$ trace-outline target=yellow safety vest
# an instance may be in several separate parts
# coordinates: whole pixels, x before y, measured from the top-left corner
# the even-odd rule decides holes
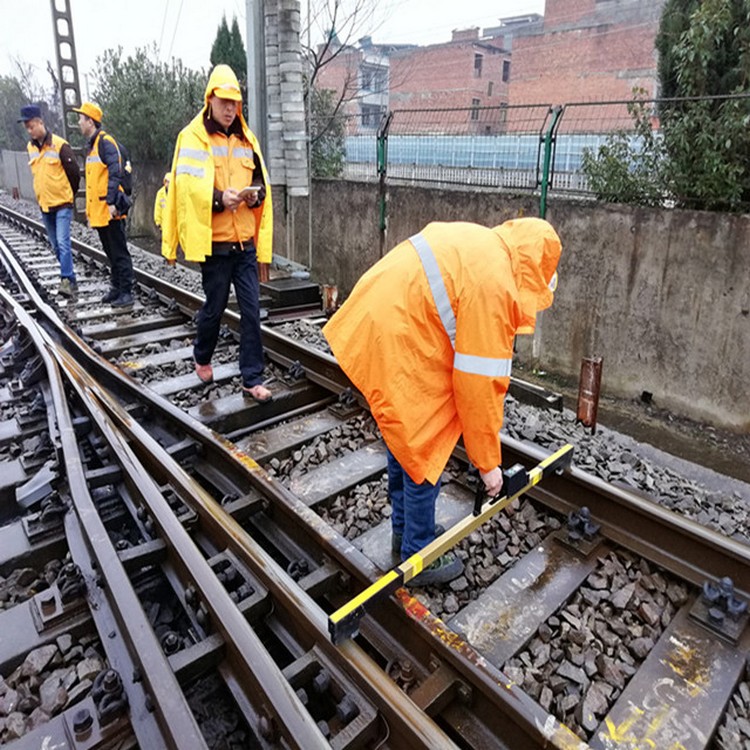
[[[108,187],[109,171],[106,164],[102,161],[99,155],[99,141],[102,137],[110,141],[117,147],[116,141],[109,135],[100,130],[99,131],[86,158],[85,174],[86,186],[86,214],[91,227],[100,227],[107,226],[111,220],[108,206],[106,202]],[[117,217],[118,220],[126,217]]]
[[[47,212],[52,208],[73,203],[74,198],[71,186],[62,164],[60,154],[62,146],[68,143],[61,137],[51,133],[51,142],[42,144],[41,150],[30,141],[27,145],[29,163],[33,177],[34,192],[42,211]]]

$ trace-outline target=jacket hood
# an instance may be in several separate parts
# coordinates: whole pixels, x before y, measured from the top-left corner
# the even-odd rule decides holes
[[[209,98],[216,88],[220,89],[223,88],[233,91],[239,92],[240,88],[238,80],[234,72],[231,67],[225,64],[216,65],[210,74],[204,94],[204,101],[207,107]],[[230,99],[235,97],[226,97]],[[239,100],[241,101],[241,95]]]
[[[522,318],[518,333],[533,333],[535,326],[537,313],[550,307],[553,301],[557,278],[556,272],[561,253],[561,242],[556,232],[547,221],[537,218],[522,218],[509,221],[493,228],[494,232],[499,235],[508,249],[514,276],[519,293],[519,300]]]
[[[204,108],[195,119],[191,125],[196,128],[205,140],[205,129],[201,127],[203,117],[208,113],[210,113],[209,98],[216,88],[226,86],[239,89],[239,83],[237,78],[231,67],[225,64],[219,64],[211,71],[204,95]],[[242,112],[241,99],[237,101],[237,116],[241,123],[243,132],[247,138],[249,128]]]

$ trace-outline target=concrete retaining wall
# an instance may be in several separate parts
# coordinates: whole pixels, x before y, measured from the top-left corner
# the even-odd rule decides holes
[[[574,202],[553,198],[547,217],[560,233],[564,248],[555,305],[543,316],[541,363],[548,371],[578,381],[582,356],[602,356],[604,393],[634,399],[644,390],[653,393],[655,403],[684,415],[743,431],[750,426],[750,216]],[[361,274],[379,258],[379,236],[377,230],[377,187],[367,183],[316,181],[313,196],[313,276],[320,281],[337,283],[345,294]],[[521,215],[537,215],[537,199],[475,192],[403,187],[390,188],[388,248],[411,235],[432,220],[468,220],[490,225]],[[285,248],[292,259],[307,263],[307,201],[294,202],[294,242],[287,243],[282,195],[277,195],[277,249]],[[530,337],[519,337],[519,359],[530,361]]]
[[[33,188],[33,181],[30,168],[28,164],[28,156],[26,152],[14,152],[0,149],[0,186],[11,194],[14,189],[18,190],[20,197],[31,200],[35,200]]]
[[[750,428],[750,216],[574,202],[553,198],[547,215],[563,240],[559,287],[553,308],[543,316],[540,364],[549,371],[577,382],[582,357],[603,356],[603,391],[614,396],[636,399],[643,390],[653,393],[655,402],[680,414],[738,430]],[[321,283],[336,283],[344,296],[363,272],[379,259],[377,188],[372,182],[315,181],[312,199],[312,275]],[[434,220],[468,220],[490,226],[517,216],[536,216],[539,202],[536,197],[410,187],[390,187],[388,249]],[[282,188],[274,190],[275,252],[303,264],[308,264],[308,198],[287,198]],[[152,220],[153,196],[161,182],[164,166],[146,165],[139,168],[136,204],[131,219],[131,235],[155,231]],[[0,153],[0,185],[8,190],[17,185],[23,197],[34,198],[25,154]],[[530,337],[519,337],[518,357],[530,361]]]

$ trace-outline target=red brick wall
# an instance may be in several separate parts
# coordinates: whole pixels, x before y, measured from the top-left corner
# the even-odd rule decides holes
[[[654,46],[662,0],[647,4],[642,0],[610,0],[606,2],[591,0],[547,0],[543,34],[514,38],[511,83],[508,97],[511,104],[547,103],[558,104],[573,102],[631,99],[633,87],[643,88],[653,97],[656,93],[656,68],[657,58]],[[631,123],[623,107],[617,115],[613,107],[597,115],[607,122],[606,130]],[[566,130],[601,130],[602,126],[593,121],[573,123],[567,116],[563,121]]]
[[[496,48],[469,42],[456,42],[430,46],[396,53],[390,56],[391,68],[390,105],[391,109],[425,109],[471,107],[475,99],[479,101],[479,107],[497,106],[507,101],[508,84],[502,81],[503,61],[510,56]],[[454,131],[457,126],[463,126],[463,132],[485,132],[490,123],[482,111],[472,120],[469,112],[455,113],[441,113],[432,127],[425,128],[438,131],[441,125]],[[481,77],[475,77],[475,54],[483,55]],[[426,116],[421,118],[423,125],[427,125],[430,119]],[[492,93],[488,93],[491,83]],[[493,133],[497,127],[492,125]]]
[[[346,87],[345,96],[347,103],[343,106],[348,114],[355,114],[359,112],[357,101],[349,101],[356,97],[359,84],[358,73],[361,62],[361,54],[357,49],[344,51],[321,66],[316,77],[315,86],[319,89],[332,89],[340,96]]]
[[[562,25],[567,24],[576,24],[594,12],[596,4],[595,0],[547,0],[545,6],[544,15],[545,27]]]

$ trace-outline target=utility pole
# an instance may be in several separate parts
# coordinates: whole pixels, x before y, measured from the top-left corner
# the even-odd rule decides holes
[[[67,141],[71,141],[71,133],[77,133],[77,125],[78,115],[72,110],[81,106],[81,97],[70,0],[50,0],[59,79],[62,116],[63,136]],[[77,220],[83,220],[85,213],[85,186],[83,180],[74,199],[74,212]],[[74,152],[78,158],[79,162],[83,162],[83,149],[73,148]]]
[[[258,137],[262,147],[265,148],[267,143],[267,124],[265,50],[265,29],[264,0],[247,0],[247,75],[248,117],[250,128]]]
[[[60,83],[60,91],[63,121],[63,135],[66,140],[70,140],[70,132],[76,128],[71,116],[77,121],[77,116],[72,110],[81,106],[81,98],[71,10],[69,0],[50,0],[51,5],[58,72]]]

